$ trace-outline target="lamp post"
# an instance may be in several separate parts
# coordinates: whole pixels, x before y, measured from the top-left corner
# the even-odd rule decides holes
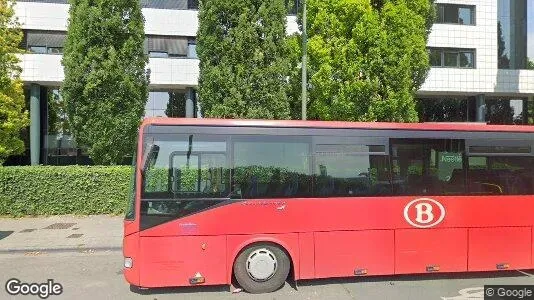
[[[306,0],[302,0],[302,9],[303,11],[302,16],[303,20],[302,25],[302,96],[302,101],[301,105],[302,113],[302,120],[307,120],[307,41],[306,18],[307,20],[306,13]]]

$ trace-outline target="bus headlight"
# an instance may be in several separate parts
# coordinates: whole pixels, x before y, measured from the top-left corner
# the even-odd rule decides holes
[[[132,268],[133,266],[133,259],[129,257],[125,257],[124,260],[124,268]]]

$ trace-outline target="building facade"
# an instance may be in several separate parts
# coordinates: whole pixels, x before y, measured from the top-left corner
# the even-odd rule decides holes
[[[534,94],[534,8],[534,1],[521,0],[436,0],[438,18],[431,31],[428,46],[432,67],[426,81],[417,95],[421,121],[480,122],[503,124],[518,124],[529,123],[529,104]],[[28,51],[21,55],[22,78],[25,83],[25,93],[32,121],[31,127],[23,135],[28,147],[26,155],[10,158],[7,164],[84,164],[90,162],[84,150],[76,145],[70,134],[62,100],[58,90],[64,78],[61,60],[67,27],[69,6],[66,0],[18,0],[15,10],[24,32],[23,48]],[[145,111],[145,116],[198,116],[195,89],[198,83],[199,63],[196,54],[196,34],[198,27],[198,0],[141,0],[143,14],[145,18],[145,50],[149,56],[150,92]],[[298,30],[295,13],[299,5],[299,0],[286,0],[293,3],[287,21],[287,32],[292,33]]]
[[[420,110],[420,120],[425,121],[480,122],[496,124],[533,124],[529,117],[529,105],[534,94],[534,1],[526,0],[438,0],[436,3],[438,16],[430,34],[428,46],[432,68],[427,79],[418,93]]]

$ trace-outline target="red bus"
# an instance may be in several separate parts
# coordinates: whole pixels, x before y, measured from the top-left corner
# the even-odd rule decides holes
[[[131,285],[145,288],[200,285],[228,285],[235,281],[245,290],[252,293],[271,292],[281,287],[288,277],[295,280],[336,277],[448,272],[489,271],[533,268],[534,182],[534,127],[478,124],[427,123],[411,124],[298,121],[275,121],[155,118],[146,120],[140,126],[133,197],[124,224],[124,276]]]

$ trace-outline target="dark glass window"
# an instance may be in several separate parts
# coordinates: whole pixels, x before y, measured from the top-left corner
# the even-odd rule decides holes
[[[495,98],[489,97],[485,99],[486,111],[486,119],[489,124],[523,124],[527,122],[528,111],[525,106],[526,100],[527,99],[505,97],[501,97]]]
[[[168,58],[169,56],[170,55],[166,52],[158,51],[150,51],[149,53],[149,57],[154,58]]]
[[[189,38],[181,36],[165,36],[149,35],[145,37],[145,52],[149,54],[150,57],[186,57],[188,53],[188,42]]]
[[[430,62],[431,66],[437,67],[441,67],[443,65],[442,62],[442,52],[438,49],[431,49],[429,50],[430,54]]]
[[[444,66],[447,67],[457,67],[458,65],[458,52],[453,52],[448,51],[444,52]]]
[[[461,194],[465,192],[465,177],[463,166],[464,142],[461,140],[435,139],[393,139],[391,142],[391,157],[393,180],[393,189],[395,194],[404,195],[448,195]]]
[[[475,23],[474,20],[474,7],[459,7],[458,10],[458,22],[459,24],[472,25]]]
[[[47,50],[46,46],[29,46],[28,49],[31,53],[44,54],[48,53],[47,52]]]
[[[157,135],[146,135],[145,154],[147,158],[146,168],[143,172],[141,214],[141,228],[147,228],[200,211],[230,199],[230,173],[227,163],[226,149],[227,145],[225,138],[221,136],[162,134]]]
[[[43,88],[46,92],[41,99],[46,99],[46,108],[44,108],[43,125],[43,164],[52,165],[90,164],[91,162],[85,150],[77,144],[70,130],[70,124],[67,113],[66,102],[62,97],[59,88]]]
[[[47,48],[47,53],[52,54],[62,54],[63,52],[63,48],[61,47],[51,47]]]
[[[459,55],[459,67],[462,68],[474,68],[474,53],[472,52],[460,52]]]
[[[531,150],[530,146],[470,146],[469,149],[469,153],[472,154],[476,154],[474,153],[481,154],[485,154],[489,153],[496,154],[527,154],[531,152]]]
[[[430,62],[431,66],[436,67],[466,68],[475,68],[475,49],[445,48],[429,48]]]
[[[188,9],[198,9],[199,7],[199,0],[188,0]]]
[[[457,24],[468,25],[475,25],[475,6],[471,6],[448,4],[437,4],[437,8],[438,16],[437,23]]]
[[[497,195],[511,195],[530,194],[534,193],[534,175],[532,171],[534,167],[534,157],[528,156],[499,156],[485,155],[483,156],[470,156],[469,159],[468,185],[470,194]]]
[[[534,69],[534,50],[532,38],[534,37],[534,22],[531,21],[534,19],[534,1],[530,0],[496,0],[497,12],[497,41],[498,49],[497,53],[498,61],[498,68],[503,69]]]
[[[419,98],[418,102],[419,120],[425,122],[467,122],[476,120],[476,101],[475,97],[452,97],[450,98]]]
[[[391,192],[389,165],[384,145],[324,144],[318,144],[315,148],[315,169],[316,181],[314,194],[318,197],[342,197],[373,196],[390,194]]]
[[[188,41],[188,51],[187,56],[188,58],[192,58],[196,59],[198,58],[197,54],[196,45],[196,39],[194,38],[190,38]]]
[[[145,117],[185,117],[186,95],[184,91],[149,91],[149,97],[145,106]]]
[[[167,9],[187,9],[188,7],[188,0],[141,0],[141,6],[144,8]]]
[[[291,15],[296,15],[298,12],[300,8],[301,4],[301,0],[285,0],[285,4],[287,9],[288,9],[288,14]]]
[[[311,182],[310,165],[310,138],[302,137],[279,137],[257,136],[240,137],[236,136],[233,139],[233,156],[234,166],[232,180],[234,190],[232,194],[244,198],[302,197],[310,195]]]
[[[62,54],[66,36],[66,32],[53,31],[31,30],[24,30],[24,40],[23,44],[28,48],[29,52],[43,54]]]

